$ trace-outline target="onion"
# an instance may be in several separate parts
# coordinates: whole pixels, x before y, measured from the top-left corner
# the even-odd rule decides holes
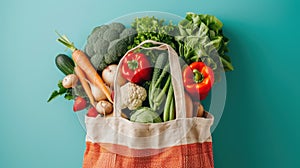
[[[102,71],[102,77],[105,83],[109,85],[111,87],[113,86],[114,82],[114,78],[116,73],[117,67],[117,65],[116,64],[112,64],[108,66]],[[126,82],[126,80],[121,76],[123,75],[118,75],[118,84],[121,86],[125,84]]]

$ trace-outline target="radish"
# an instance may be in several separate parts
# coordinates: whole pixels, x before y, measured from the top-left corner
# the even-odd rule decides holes
[[[91,107],[88,111],[87,114],[88,117],[97,117],[98,115],[98,113],[95,107]]]
[[[83,98],[79,96],[75,99],[75,101],[73,107],[73,111],[75,112],[80,111],[86,108],[87,104],[86,100]]]

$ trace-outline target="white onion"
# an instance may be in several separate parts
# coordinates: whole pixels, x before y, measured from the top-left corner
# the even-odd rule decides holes
[[[117,73],[116,74],[117,66],[116,64],[112,64],[108,66],[102,71],[102,77],[105,83],[109,85],[111,87],[113,86],[114,82],[114,78]],[[126,81],[122,76],[120,73],[118,76],[118,84],[121,86],[125,84],[126,82]]]

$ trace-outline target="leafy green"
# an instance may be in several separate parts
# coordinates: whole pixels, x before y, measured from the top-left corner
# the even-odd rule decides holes
[[[72,93],[72,89],[71,88],[67,89],[63,87],[62,82],[62,81],[61,79],[58,83],[58,88],[60,89],[53,91],[51,95],[47,101],[48,102],[49,102],[58,96],[64,95],[64,98],[68,100],[70,100],[74,99],[74,97]]]
[[[163,19],[159,19],[154,17],[150,17],[146,16],[141,18],[136,18],[134,22],[132,24],[132,28],[136,30],[137,31],[137,35],[134,39],[134,44],[130,47],[132,48],[144,41],[147,40],[152,40],[160,42],[163,42],[168,44],[174,48],[177,48],[177,43],[175,40],[174,36],[178,35],[179,34],[177,26],[172,24],[170,21],[167,25]],[[151,47],[153,45],[151,44],[146,44],[143,46],[147,47]]]
[[[192,13],[187,13],[186,18],[179,23],[178,28],[180,33],[181,34],[175,37],[179,44],[179,48],[178,50],[179,54],[188,64],[197,61],[202,61],[212,68],[216,72],[217,72],[223,69],[226,71],[232,71],[233,69],[230,58],[224,53],[228,52],[228,46],[229,39],[223,35],[222,31],[223,23],[214,16],[208,15],[200,15]]]
[[[227,71],[231,71],[234,69],[231,63],[230,57],[225,54],[228,52],[228,47],[229,39],[223,35],[222,29],[223,25],[221,21],[214,16],[201,14],[187,13],[186,18],[177,25],[172,24],[172,22],[167,23],[166,24],[164,20],[153,17],[148,17],[136,18],[131,27],[137,31],[137,35],[134,39],[134,43],[129,49],[134,47],[144,41],[148,39],[165,43],[171,45],[188,64],[197,61],[203,61],[209,66],[216,72],[223,70]],[[156,60],[152,58],[150,53],[151,62],[155,63]],[[154,46],[151,44],[147,44],[143,47],[149,47]]]

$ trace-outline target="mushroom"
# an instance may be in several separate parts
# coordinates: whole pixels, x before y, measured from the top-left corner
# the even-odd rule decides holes
[[[99,113],[103,115],[106,115],[112,113],[113,109],[113,107],[111,103],[105,100],[103,100],[99,101],[96,105],[96,109],[98,112]]]

